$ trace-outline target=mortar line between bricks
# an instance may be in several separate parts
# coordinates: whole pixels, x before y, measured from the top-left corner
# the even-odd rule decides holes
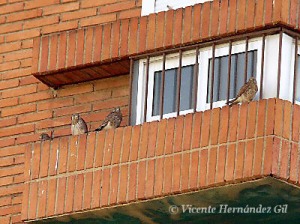
[[[102,166],[101,167],[93,168],[85,169],[87,170],[74,171],[70,173],[64,173],[48,177],[44,177],[39,179],[34,179],[29,181],[25,181],[25,183],[39,182],[40,181],[45,180],[49,180],[58,178],[63,177],[67,177],[72,175],[76,175],[88,172],[94,172],[100,170],[106,169],[110,169],[116,166],[123,165],[129,165],[134,163],[138,163],[154,159],[164,158],[168,157],[172,157],[179,154],[189,153],[193,153],[194,152],[212,148],[212,146],[205,146],[207,147],[193,149],[185,151],[175,152],[170,154],[152,157],[150,158],[143,158],[138,160],[115,164]],[[240,142],[245,142],[253,140],[263,139],[264,140],[269,137],[277,137],[280,139],[287,140],[281,137],[280,137],[273,134],[271,135],[251,138],[249,139],[239,140],[234,142],[224,143],[218,145],[214,145],[214,147],[228,146],[229,145],[233,144],[237,144]],[[300,144],[296,142],[295,142],[293,143]]]

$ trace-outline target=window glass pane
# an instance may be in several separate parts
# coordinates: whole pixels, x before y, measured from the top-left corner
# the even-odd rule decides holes
[[[212,81],[212,59],[209,60],[209,77],[207,99],[207,103],[210,103],[211,95],[213,93],[213,102],[222,100],[226,100],[227,96],[228,74],[228,64],[229,56],[224,56],[220,57],[216,57],[214,67],[214,77],[213,90],[211,89]],[[239,53],[237,54],[232,54],[231,61],[230,84],[229,97],[234,98],[237,94],[240,89],[244,84],[245,76],[244,71],[245,73],[245,53]],[[247,81],[251,76],[256,77],[257,52],[256,50],[248,52],[247,67]]]
[[[182,67],[181,81],[180,98],[180,111],[191,109],[193,106],[193,88],[194,66],[184,66],[186,67]]]
[[[177,81],[177,69],[170,69],[165,71],[165,75],[164,92],[164,103],[163,114],[171,113],[176,111],[176,103]]]
[[[154,116],[159,115],[160,101],[160,93],[162,78],[161,80],[162,74],[162,72],[160,71],[158,71],[154,73],[154,79],[153,96],[152,114],[152,116]]]
[[[298,66],[298,70],[296,76],[297,74],[296,80],[297,82],[295,88],[295,92],[296,90],[295,95],[295,100],[299,102],[300,102],[300,55],[298,55],[298,62],[297,60]]]

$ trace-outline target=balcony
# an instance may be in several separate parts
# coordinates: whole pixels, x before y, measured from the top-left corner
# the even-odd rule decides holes
[[[61,220],[65,217],[76,217],[76,214],[118,205],[133,203],[178,193],[191,192],[213,187],[239,183],[268,176],[299,186],[299,154],[300,106],[278,99],[268,99],[230,107],[217,108],[205,111],[135,126],[129,126],[98,133],[93,132],[86,135],[57,138],[51,141],[40,142],[28,145],[25,155],[25,188],[23,196],[22,221],[35,221],[47,219]]]

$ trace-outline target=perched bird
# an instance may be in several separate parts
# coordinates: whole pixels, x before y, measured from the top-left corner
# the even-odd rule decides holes
[[[227,104],[230,106],[234,105],[235,104],[247,102],[251,102],[255,96],[258,90],[257,82],[255,78],[253,77],[251,77],[248,81],[248,82],[243,85],[239,91],[237,95],[234,99],[231,100],[226,103]]]
[[[52,136],[51,138],[47,133],[42,133],[40,136],[40,140],[43,141],[52,140]]]
[[[119,127],[122,120],[122,114],[119,107],[118,107],[114,109],[113,110],[110,114],[109,113],[103,122],[95,131],[100,131],[104,129],[104,130],[113,128],[117,128]]]
[[[79,114],[75,113],[77,114],[73,114],[71,119],[72,119],[71,125],[71,129],[72,135],[78,135],[82,134],[87,133],[88,129],[87,128],[86,122],[79,116]]]

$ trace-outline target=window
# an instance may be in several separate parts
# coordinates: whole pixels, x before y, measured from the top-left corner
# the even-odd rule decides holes
[[[179,0],[143,0],[142,5],[142,15],[147,15],[152,13],[156,13],[161,11],[165,11],[171,9],[175,9],[184,7],[192,5],[209,1],[213,1],[211,0],[184,0],[186,1]]]
[[[196,111],[202,111],[217,107],[223,107],[227,101],[234,98],[244,83],[251,77],[255,77],[257,81],[258,91],[254,99],[265,98],[273,98],[279,96],[279,98],[292,101],[294,94],[296,103],[300,104],[300,58],[295,56],[295,39],[285,33],[279,34],[265,35],[265,37],[248,38],[241,40],[223,44],[212,42],[210,46],[201,47],[201,43],[192,50],[177,49],[169,50],[170,53],[162,53],[158,56],[150,56],[140,59],[134,61],[132,85],[131,124],[138,124],[148,121],[160,120],[162,118],[168,118],[186,114]],[[294,73],[294,64],[298,65],[297,71]],[[300,57],[300,52],[299,44],[297,53]]]

